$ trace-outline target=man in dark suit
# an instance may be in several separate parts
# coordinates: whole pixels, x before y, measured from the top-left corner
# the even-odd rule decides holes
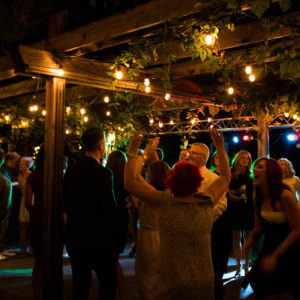
[[[115,234],[114,221],[116,209],[116,204],[113,192],[113,183],[111,171],[100,164],[100,159],[105,150],[105,138],[103,132],[95,128],[86,130],[82,137],[82,144],[85,151],[85,157],[76,164],[68,169],[64,178],[64,187],[63,191],[64,207],[67,218],[66,227],[66,244],[72,267],[73,293],[72,300],[84,300],[88,298],[92,275],[92,269],[98,277],[100,289],[99,298],[107,300],[114,299],[116,287],[116,263]]]

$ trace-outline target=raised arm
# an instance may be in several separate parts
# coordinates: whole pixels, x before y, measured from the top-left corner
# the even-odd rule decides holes
[[[222,195],[226,192],[231,178],[231,174],[229,166],[228,158],[226,152],[223,138],[222,134],[218,132],[216,128],[212,127],[210,127],[209,132],[210,130],[211,137],[218,153],[220,166],[219,171],[220,173],[218,178],[210,185],[209,190],[213,195],[216,203],[219,200]]]
[[[158,191],[153,187],[140,178],[138,172],[140,172],[138,165],[137,166],[138,158],[137,151],[140,145],[142,137],[136,133],[131,139],[130,145],[127,154],[128,160],[125,166],[124,181],[124,186],[127,191],[131,194],[146,202],[151,205],[158,206],[160,205],[159,195],[159,191]]]

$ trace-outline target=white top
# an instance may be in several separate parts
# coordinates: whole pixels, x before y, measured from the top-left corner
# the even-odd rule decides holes
[[[198,192],[206,192],[208,188],[219,176],[204,166],[200,168],[201,177],[202,175],[203,179],[203,180],[199,189],[198,188]],[[214,205],[214,210],[216,215],[216,219],[220,216],[221,216],[224,211],[226,211],[227,207],[227,199],[225,191],[224,193],[220,198],[218,202]]]
[[[287,219],[285,212],[281,211],[268,211],[262,210],[261,213],[261,217],[262,217],[267,221],[272,224],[279,224],[284,223],[288,220]]]
[[[300,197],[300,181],[299,177],[295,176],[291,176],[293,177],[283,179],[283,182],[288,185],[291,189],[292,192],[295,196],[298,201],[299,201]]]

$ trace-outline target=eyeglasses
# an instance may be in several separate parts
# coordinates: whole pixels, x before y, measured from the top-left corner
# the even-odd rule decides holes
[[[203,153],[193,152],[195,151],[191,151],[190,150],[189,155],[205,155]]]

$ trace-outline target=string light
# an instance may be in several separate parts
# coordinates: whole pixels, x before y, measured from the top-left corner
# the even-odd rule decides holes
[[[110,116],[111,114],[110,110],[109,112],[108,110],[106,113],[106,116]]]
[[[289,113],[287,111],[284,115],[286,118],[289,117]]]
[[[168,100],[166,101],[170,100],[171,96],[169,93],[166,93],[165,96],[165,100]]]
[[[153,121],[155,120],[151,119],[149,120],[150,124],[153,124],[155,122]]]
[[[252,67],[248,65],[247,67],[246,65],[245,72],[246,74],[250,75],[252,72]]]
[[[207,45],[211,45],[213,43],[213,39],[211,35],[209,34],[208,33],[205,37],[205,44]]]
[[[88,120],[89,120],[87,116],[86,115],[83,119],[84,122],[88,122]]]
[[[193,118],[191,121],[192,126],[193,125],[195,124],[195,120]]]
[[[108,141],[110,145],[115,139],[115,133],[113,132],[114,133],[109,133],[108,137]]]
[[[146,86],[150,86],[150,82],[149,78],[145,78],[144,81],[144,85]]]
[[[80,109],[80,114],[84,115],[86,112],[87,111],[83,108]]]
[[[170,124],[173,125],[174,123],[173,119],[172,121],[171,119]]]
[[[163,127],[163,123],[161,122],[159,122],[159,127],[162,128]]]
[[[212,118],[210,116],[207,120],[208,122],[212,122]]]
[[[71,110],[71,109],[68,105],[68,107],[66,107],[66,111],[68,114]]]
[[[249,80],[250,82],[254,82],[256,79],[254,75],[252,74],[250,75],[249,76]]]
[[[29,125],[27,121],[22,121],[21,124],[22,127],[28,127],[28,125]]]
[[[38,110],[38,106],[37,105],[33,105],[29,107],[29,111],[34,112],[36,112]]]
[[[43,116],[47,115],[46,114],[46,110],[43,110],[42,113]]]
[[[7,114],[5,117],[6,122],[7,121],[11,120],[10,119],[10,118]]]
[[[107,96],[104,97],[104,102],[107,103],[110,101],[109,97]]]
[[[67,135],[70,134],[70,130],[68,129],[66,129],[65,132]]]
[[[232,95],[234,92],[234,88],[230,87],[229,87],[227,91],[228,91],[228,94]]]
[[[297,114],[294,114],[293,117],[294,120],[297,120]]]
[[[148,93],[152,90],[151,89],[150,86],[146,86],[145,88],[145,92]]]
[[[115,75],[115,77],[119,80],[123,78],[123,74],[119,66],[118,65]]]

